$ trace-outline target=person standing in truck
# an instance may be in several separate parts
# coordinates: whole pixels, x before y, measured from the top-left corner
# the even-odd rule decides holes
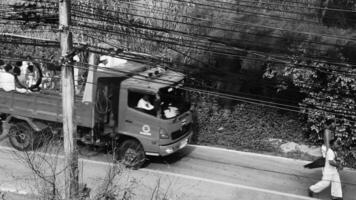
[[[4,67],[4,72],[3,70],[0,74],[0,88],[8,92],[9,91],[14,91],[14,90],[22,93],[27,92],[27,90],[22,88],[16,88],[15,79],[14,75],[9,71],[11,71],[13,67],[11,65],[7,64]],[[17,68],[16,68],[17,69],[16,71],[20,70]],[[18,72],[17,72],[15,73],[20,73]]]

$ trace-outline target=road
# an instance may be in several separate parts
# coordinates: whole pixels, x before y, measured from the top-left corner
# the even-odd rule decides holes
[[[290,159],[214,148],[194,146],[189,146],[177,154],[164,158],[151,158],[151,162],[142,169],[133,171],[127,170],[122,170],[121,174],[115,181],[122,187],[133,187],[134,199],[150,199],[158,184],[160,195],[167,193],[168,199],[205,199],[227,200],[244,199],[311,199],[306,196],[308,186],[319,180],[321,176],[321,169],[308,170],[303,168],[304,161]],[[9,147],[0,147],[0,165],[1,169],[0,176],[2,182],[0,189],[10,191],[17,190],[30,193],[34,191],[33,180],[29,178],[31,173],[16,157]],[[110,168],[111,155],[107,154],[100,154],[89,158],[83,157],[80,161],[80,169],[82,169],[80,180],[92,188],[96,188]],[[351,170],[343,170],[341,175],[345,200],[354,200],[356,196],[356,172]],[[316,197],[320,199],[330,199],[330,188]]]

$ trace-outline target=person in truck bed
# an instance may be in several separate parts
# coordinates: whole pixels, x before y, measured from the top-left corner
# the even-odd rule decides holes
[[[4,67],[3,71],[1,71],[0,76],[0,88],[8,92],[9,91],[15,91],[23,93],[27,92],[27,90],[22,88],[17,88],[15,83],[15,79],[14,75],[10,72],[13,68],[11,65],[7,64]],[[19,69],[17,68],[13,69],[15,70],[14,73],[18,73]]]

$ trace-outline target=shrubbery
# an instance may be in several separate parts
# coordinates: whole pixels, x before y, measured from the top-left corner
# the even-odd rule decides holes
[[[239,149],[246,149],[254,151],[277,151],[270,140],[271,139],[282,139],[282,140],[299,142],[303,140],[303,133],[302,129],[303,125],[295,113],[283,112],[277,110],[255,105],[242,103],[234,106],[231,110],[221,109],[215,104],[211,103],[202,103],[197,109],[198,120],[199,128],[197,142],[199,144],[223,146],[228,148]]]
[[[283,111],[257,105],[243,103],[239,103],[228,109],[224,109],[213,100],[205,98],[197,105],[195,114],[197,122],[196,132],[193,138],[193,142],[203,145],[219,146],[232,149],[263,152],[270,152],[274,153],[279,151],[278,145],[274,145],[277,140],[279,143],[288,142],[292,142],[317,145],[322,145],[322,133],[319,125],[320,131],[311,130],[313,118],[306,115]],[[338,152],[340,157],[344,160],[344,164],[349,167],[356,168],[356,152],[350,148],[351,145],[345,136],[343,140],[344,147],[343,152]],[[338,126],[334,133],[337,136],[341,136],[343,130]]]
[[[272,64],[266,69],[265,77],[272,78],[279,84],[280,88],[287,88],[292,85],[298,87],[306,96],[300,104],[300,110],[306,114],[306,133],[308,133],[310,141],[314,143],[319,141],[323,132],[327,120],[333,120],[337,126],[334,132],[336,137],[341,138],[343,149],[341,156],[350,166],[355,166],[356,153],[352,148],[356,143],[356,112],[355,108],[356,88],[355,69],[346,64],[331,64],[326,61],[313,61],[304,57],[304,55],[300,55],[291,57],[291,63],[277,66]]]

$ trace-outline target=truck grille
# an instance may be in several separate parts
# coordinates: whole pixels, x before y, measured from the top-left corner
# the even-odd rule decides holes
[[[173,140],[177,139],[181,137],[190,131],[191,127],[191,126],[190,122],[189,124],[187,124],[183,126],[182,126],[181,130],[176,131],[171,134],[172,140]]]

